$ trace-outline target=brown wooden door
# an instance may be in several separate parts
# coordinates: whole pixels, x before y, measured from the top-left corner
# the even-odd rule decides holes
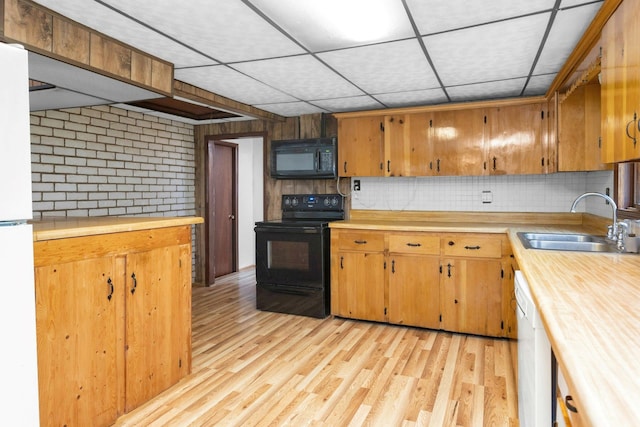
[[[126,265],[126,412],[130,411],[171,386],[190,371],[191,303],[190,297],[191,273],[190,245],[175,245],[128,255]]]
[[[485,134],[485,139],[488,150],[486,161],[486,173],[493,175],[518,174],[540,174],[544,172],[544,155],[542,151],[543,147],[541,135],[543,118],[543,108],[541,104],[529,104],[525,105],[506,106],[487,109],[487,124],[488,130]]]
[[[392,254],[390,258],[389,285],[389,308],[388,312],[389,322],[394,323],[436,329],[440,329],[440,280],[439,269],[440,261],[438,256],[420,256]]]
[[[442,297],[443,329],[452,331],[490,336],[503,336],[502,324],[502,265],[501,260],[453,258],[442,259]]]
[[[207,233],[208,237],[207,254],[207,284],[212,284],[217,277],[237,271],[237,144],[221,141],[208,141],[208,169],[207,186],[208,190],[207,217]]]
[[[49,265],[35,268],[36,308],[40,409],[40,419],[43,426],[81,425],[110,426],[122,412],[120,384],[124,373],[118,369],[118,362],[123,351],[118,331],[119,319],[122,314],[122,273],[117,270],[114,256]],[[5,351],[11,351],[9,342]]]
[[[384,117],[357,117],[340,119],[338,123],[338,173],[340,177],[357,176],[383,176],[384,138],[383,125]]]
[[[430,162],[430,169],[433,175],[483,175],[483,161],[484,147],[483,143],[484,133],[484,113],[482,109],[471,109],[467,110],[433,112],[431,141],[433,158]]]

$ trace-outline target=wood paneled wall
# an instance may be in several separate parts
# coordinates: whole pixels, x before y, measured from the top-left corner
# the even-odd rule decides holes
[[[205,198],[206,184],[206,141],[216,139],[232,140],[241,137],[262,137],[264,141],[264,163],[263,167],[264,189],[264,220],[276,220],[281,218],[281,194],[316,193],[333,193],[337,192],[335,180],[280,180],[272,179],[269,175],[270,164],[269,151],[272,140],[318,137],[323,136],[337,136],[337,121],[333,116],[325,114],[313,114],[295,117],[290,117],[283,121],[276,121],[258,120],[238,122],[233,122],[196,126],[194,130],[195,148],[196,177],[195,181],[196,215],[206,217],[206,202]],[[196,231],[196,282],[202,282],[204,275],[204,267],[205,241],[204,237],[205,227],[199,227]],[[349,180],[343,179],[340,183],[342,193],[348,191]]]

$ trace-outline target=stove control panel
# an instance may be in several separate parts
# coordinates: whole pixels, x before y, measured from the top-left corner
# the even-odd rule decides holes
[[[344,208],[344,197],[338,194],[298,194],[294,195],[282,195],[282,211],[342,211]]]

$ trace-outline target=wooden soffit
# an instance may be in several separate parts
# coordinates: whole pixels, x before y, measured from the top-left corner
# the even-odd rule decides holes
[[[0,0],[0,39],[5,42],[22,44],[26,49],[54,59],[165,95],[172,96],[173,86],[173,64],[138,50],[58,14],[30,0]]]

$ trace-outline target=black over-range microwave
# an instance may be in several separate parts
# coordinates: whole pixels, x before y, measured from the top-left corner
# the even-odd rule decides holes
[[[332,137],[322,138],[287,140],[280,140],[272,141],[270,154],[271,166],[270,172],[272,178],[281,179],[328,179],[337,177],[337,137]]]

